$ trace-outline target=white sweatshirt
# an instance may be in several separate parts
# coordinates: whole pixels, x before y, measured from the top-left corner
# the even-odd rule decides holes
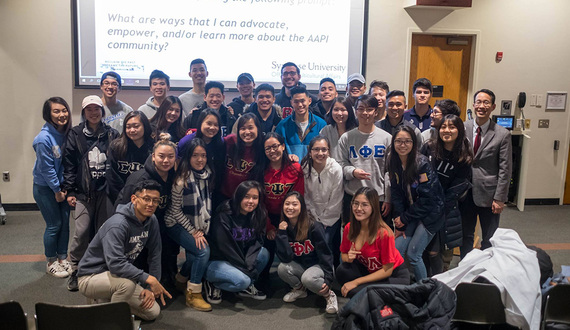
[[[303,170],[305,177],[305,191],[304,196],[307,208],[317,220],[327,227],[335,224],[340,218],[342,211],[342,203],[344,194],[343,185],[343,175],[342,168],[333,158],[329,157],[324,169],[320,174],[312,167],[310,177],[308,177],[308,166],[304,166]]]

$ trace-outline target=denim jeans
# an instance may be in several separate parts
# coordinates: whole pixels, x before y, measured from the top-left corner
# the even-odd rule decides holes
[[[244,290],[254,283],[254,279],[252,279],[228,262],[226,261],[210,261],[208,264],[207,270],[205,275],[207,280],[212,283],[218,288],[230,292],[239,292]],[[256,269],[259,275],[260,274],[268,262],[269,256],[269,252],[263,246],[256,257]]]
[[[333,263],[335,270],[341,262],[340,251],[340,246],[342,234],[341,233],[341,222],[340,218],[336,223],[331,226],[325,227],[325,240],[331,251],[333,256]]]
[[[70,207],[66,201],[58,203],[55,198],[55,194],[49,186],[44,186],[33,184],[33,196],[37,204],[46,223],[46,229],[44,233],[44,246],[46,258],[48,262],[52,262],[58,259],[62,260],[67,258],[69,238],[69,221]]]
[[[395,246],[402,256],[405,256],[406,254],[413,269],[416,281],[418,281],[427,278],[427,271],[422,258],[423,253],[426,247],[430,242],[434,235],[435,234],[430,233],[420,221],[416,223],[408,224],[405,233],[406,238],[400,236],[395,239]]]
[[[185,277],[189,277],[189,282],[196,284],[200,284],[205,273],[210,256],[210,247],[208,246],[200,249],[196,246],[196,242],[194,238],[184,227],[179,224],[175,224],[174,226],[166,228],[167,234],[177,243],[185,249],[186,253],[186,260],[181,268],[180,273]]]

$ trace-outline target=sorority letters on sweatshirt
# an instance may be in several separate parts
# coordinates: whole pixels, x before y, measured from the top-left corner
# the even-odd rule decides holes
[[[356,159],[360,157],[367,159],[371,157],[376,159],[380,158],[384,158],[386,150],[386,145],[378,145],[376,144],[372,146],[364,145],[357,149],[354,145],[349,145],[349,154],[351,159]]]

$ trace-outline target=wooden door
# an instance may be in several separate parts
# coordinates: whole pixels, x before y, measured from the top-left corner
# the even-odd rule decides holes
[[[452,36],[442,35],[413,34],[412,39],[412,44],[408,100],[408,107],[411,108],[414,104],[414,100],[412,92],[412,87],[415,80],[424,77],[429,79],[433,85],[438,85],[443,86],[443,97],[432,97],[430,103],[432,107],[437,99],[451,99],[457,102],[461,110],[461,116],[464,120],[468,103],[470,107],[473,102],[468,102],[467,98],[469,79],[471,50],[472,44],[472,36],[452,37],[456,40],[465,40],[466,45],[448,45],[448,38]]]
[[[564,186],[564,199],[563,203],[566,204],[570,204],[570,145],[568,148],[568,160],[566,163],[566,182]]]

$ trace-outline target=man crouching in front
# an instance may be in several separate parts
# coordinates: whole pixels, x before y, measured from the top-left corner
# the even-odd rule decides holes
[[[165,306],[165,296],[172,298],[160,283],[161,265],[161,243],[158,223],[154,213],[160,202],[160,186],[156,181],[146,180],[137,184],[131,197],[131,202],[117,207],[116,213],[105,222],[91,242],[85,254],[79,263],[78,273],[79,281],[79,291],[88,298],[101,302],[117,302],[124,301],[128,303],[133,314],[144,320],[155,320],[160,313],[160,307],[156,301],[158,297]],[[149,272],[147,273],[132,264],[145,246],[148,250],[148,256]]]

